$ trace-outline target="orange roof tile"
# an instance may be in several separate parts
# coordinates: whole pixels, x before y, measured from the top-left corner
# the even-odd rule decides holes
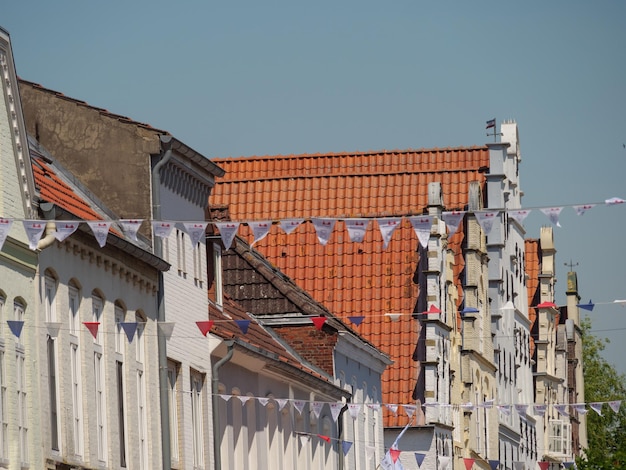
[[[211,194],[210,204],[227,205],[233,220],[243,221],[292,218],[331,217],[335,218],[401,216],[423,214],[428,202],[428,182],[441,182],[446,210],[464,209],[468,201],[469,183],[475,181],[484,184],[489,162],[488,147],[459,148],[310,155],[273,156],[213,160],[227,172],[217,183]],[[417,238],[409,222],[404,220],[394,233],[387,249],[383,250],[382,236],[375,221],[371,221],[363,243],[351,243],[342,221],[338,221],[326,246],[320,244],[312,224],[306,222],[288,236],[275,224],[268,236],[254,245],[268,259],[332,312],[345,320],[350,316],[363,316],[367,319],[356,330],[395,361],[383,375],[383,402],[388,403],[411,403],[419,365],[412,359],[418,338],[418,323],[409,316],[416,310],[418,286],[415,280],[418,259]],[[460,245],[464,236],[461,230],[450,242],[456,253],[454,271],[457,279],[464,266]],[[406,418],[386,416],[386,426],[404,426]],[[384,313],[407,313],[397,322],[392,322]],[[251,241],[251,231],[244,225],[239,234]]]

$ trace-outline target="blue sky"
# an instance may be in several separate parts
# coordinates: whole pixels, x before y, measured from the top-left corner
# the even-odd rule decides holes
[[[624,244],[626,205],[611,207],[599,205],[582,216],[576,216],[570,205],[601,202],[614,196],[626,199],[626,63],[624,52],[626,44],[626,2],[553,1],[549,2],[454,1],[440,2],[416,1],[234,1],[230,2],[145,0],[97,2],[81,0],[36,1],[24,0],[3,5],[0,24],[11,33],[17,71],[22,78],[165,130],[208,157],[377,150],[479,145],[492,140],[485,135],[486,119],[515,119],[519,125],[522,157],[521,178],[525,207],[564,206],[560,228],[554,228],[558,267],[557,302],[565,303],[566,263],[578,263],[579,290],[585,302],[591,298],[599,304],[590,315],[596,335],[612,340],[604,355],[622,373],[626,373],[626,307],[608,303],[626,297],[626,250]],[[536,210],[525,221],[528,237],[539,237],[539,227],[550,222]]]

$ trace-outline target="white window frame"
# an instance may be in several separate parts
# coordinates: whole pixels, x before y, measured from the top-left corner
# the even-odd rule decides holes
[[[69,333],[74,336],[78,337],[80,329],[80,297],[79,290],[75,287],[70,285],[68,288],[68,311]]]
[[[92,322],[98,322],[102,323],[101,319],[103,312],[104,303],[103,299],[99,296],[93,293],[92,298]],[[98,332],[94,338],[94,344],[102,345],[101,338],[100,328],[99,327]]]
[[[215,302],[221,309],[223,306],[223,290],[222,257],[222,249],[221,245],[217,243],[213,243],[213,264],[214,272],[215,298]]]
[[[179,366],[172,361],[168,361],[168,397],[170,440],[170,451],[172,462],[177,464],[179,459],[179,446],[178,423],[178,386]]]
[[[97,456],[99,461],[103,462],[107,462],[107,431],[106,408],[105,372],[104,363],[104,357],[102,352],[96,351],[94,354],[94,376],[95,398],[94,405],[96,409],[96,434],[95,438],[97,442]]]
[[[82,458],[84,451],[83,406],[82,387],[81,355],[80,346],[77,338],[70,341],[70,361],[72,385],[72,401],[73,433],[74,455]]]
[[[192,419],[192,438],[193,460],[193,469],[204,469],[204,444],[203,421],[203,404],[204,382],[204,375],[195,371],[191,371],[190,378],[191,385]]]
[[[549,420],[549,442],[548,447],[550,453],[560,455],[570,455],[571,451],[571,424],[568,422],[560,420]]]
[[[27,397],[25,361],[25,355],[20,352],[16,352],[16,380],[18,421],[17,419],[19,448],[20,454],[20,461],[23,466],[28,466],[29,459],[28,446],[28,414],[27,410],[28,402]]]
[[[8,444],[8,425],[7,380],[6,375],[5,352],[4,350],[0,348],[0,461],[8,463],[8,455],[9,451]]]
[[[47,343],[48,366],[49,378],[49,394],[54,393],[54,397],[50,396],[50,429],[51,447],[53,452],[62,453],[61,444],[62,442],[60,413],[61,415],[60,397],[58,356],[57,339],[48,334]],[[57,322],[56,303],[57,281],[50,276],[46,275],[44,282],[45,315],[48,322]],[[56,433],[56,444],[51,440]],[[53,410],[55,416],[53,418]]]
[[[145,388],[145,375],[143,369],[137,369],[137,399],[138,421],[138,429],[137,436],[139,440],[139,468],[143,470],[148,468],[148,450],[147,413],[146,408],[147,408]]]

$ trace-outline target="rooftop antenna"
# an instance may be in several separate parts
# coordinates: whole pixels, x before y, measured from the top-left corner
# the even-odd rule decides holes
[[[496,118],[487,121],[486,124],[486,129],[493,129],[493,133],[490,134],[488,131],[486,135],[489,136],[493,135],[494,137],[494,142],[497,142],[497,136],[501,136],[503,134],[499,132],[497,132],[496,125]]]
[[[564,263],[565,266],[569,266],[570,270],[570,272],[572,272],[574,267],[579,265],[579,263],[573,263],[573,262],[571,259],[569,263]]]

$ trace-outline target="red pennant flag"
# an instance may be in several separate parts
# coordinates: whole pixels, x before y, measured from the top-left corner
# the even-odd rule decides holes
[[[544,461],[539,461],[538,464],[541,470],[547,470],[550,464],[550,462]]]
[[[395,464],[399,457],[401,452],[400,450],[393,448],[392,447],[389,451],[393,462]]]
[[[200,321],[196,322],[196,323],[200,330],[202,334],[206,337],[206,336],[212,327],[214,323],[214,321],[210,320],[212,321]]]
[[[557,306],[555,303],[546,301],[537,305],[537,308],[557,308]]]
[[[464,458],[464,462],[466,469],[467,470],[471,470],[475,462],[475,459],[471,458]]]
[[[96,339],[97,339],[98,328],[100,323],[101,322],[83,322],[83,323],[91,333],[95,340]]]
[[[321,330],[323,328],[322,327],[326,321],[326,317],[315,317],[311,319],[315,325],[315,326],[317,330]]]
[[[431,305],[427,311],[422,313],[426,314],[440,314],[441,312],[441,310],[433,304],[431,304]]]
[[[330,443],[330,437],[328,436],[322,435],[320,434],[316,435],[321,439],[327,442],[328,443]]]

